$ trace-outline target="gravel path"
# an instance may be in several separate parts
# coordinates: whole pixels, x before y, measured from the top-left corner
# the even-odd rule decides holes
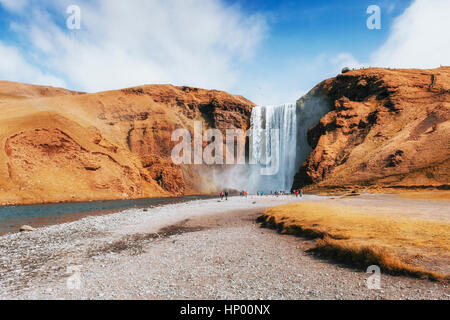
[[[204,200],[149,209],[145,211],[135,209],[105,216],[89,217],[70,223],[43,228],[31,233],[0,236],[0,299],[278,299],[450,299],[450,293],[447,285],[403,277],[381,276],[381,290],[369,290],[365,284],[369,274],[318,259],[303,252],[314,243],[290,236],[282,236],[271,230],[261,228],[254,221],[268,207],[299,200],[292,197],[267,197],[232,198],[228,201]],[[312,195],[301,201],[319,199]]]

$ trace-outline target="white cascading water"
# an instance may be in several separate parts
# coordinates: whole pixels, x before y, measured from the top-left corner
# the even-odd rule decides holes
[[[278,190],[290,191],[297,168],[295,160],[297,156],[296,152],[297,148],[297,121],[296,104],[285,104],[276,106],[258,106],[253,108],[251,119],[251,127],[252,133],[250,141],[251,158],[252,164],[256,164],[256,170],[263,168],[269,168],[268,176],[261,173],[261,169],[259,173],[258,190],[268,192]]]
[[[250,164],[232,166],[214,173],[214,181],[222,188],[228,188],[238,190],[246,190],[252,193],[259,191],[267,193],[275,191],[284,191],[289,192],[292,186],[295,175],[303,162],[312,150],[307,141],[307,133],[309,128],[317,124],[322,117],[330,111],[328,99],[319,97],[312,91],[293,104],[285,104],[274,106],[258,106],[253,108],[251,117],[249,147]],[[277,173],[270,175],[263,175],[261,169],[265,167],[278,167]],[[276,153],[278,144],[279,155]],[[278,128],[279,136],[275,134]]]

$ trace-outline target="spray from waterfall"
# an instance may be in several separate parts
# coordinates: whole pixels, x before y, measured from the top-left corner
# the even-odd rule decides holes
[[[329,110],[327,101],[313,96],[312,93],[305,96],[295,103],[267,106],[257,106],[253,108],[250,122],[249,161],[246,165],[237,165],[229,167],[224,171],[216,172],[214,179],[221,188],[227,188],[239,190],[248,190],[251,194],[261,190],[266,193],[283,190],[289,192],[292,186],[295,174],[312,149],[307,143],[307,132],[310,127],[317,124],[320,120]],[[269,174],[263,174],[268,167],[275,170],[269,170]]]
[[[253,109],[251,120],[252,139],[250,141],[250,147],[255,164],[261,167],[268,166],[276,169],[269,175],[261,175],[258,182],[260,183],[258,190],[264,191],[281,190],[289,191],[292,185],[296,169],[295,158],[296,160],[297,138],[297,127],[296,104],[285,104],[276,106],[258,106]],[[271,136],[277,134],[276,140]]]

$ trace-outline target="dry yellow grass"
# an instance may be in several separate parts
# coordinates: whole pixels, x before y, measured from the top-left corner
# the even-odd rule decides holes
[[[410,192],[404,193],[397,195],[401,198],[420,200],[425,200],[446,201],[450,201],[450,190],[444,190],[444,191],[422,192]]]
[[[450,223],[420,220],[410,218],[377,216],[376,212],[369,214],[359,212],[357,208],[343,205],[333,205],[317,202],[304,202],[306,203],[291,204],[268,209],[264,216],[264,225],[278,229],[281,233],[298,235],[310,238],[320,238],[312,250],[328,257],[366,269],[370,265],[377,264],[386,272],[393,274],[402,274],[437,280],[448,279],[448,275],[441,272],[440,265],[447,267],[450,260]]]

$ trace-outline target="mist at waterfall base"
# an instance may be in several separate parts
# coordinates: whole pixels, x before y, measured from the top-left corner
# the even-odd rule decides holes
[[[267,106],[256,106],[252,110],[249,132],[249,163],[242,165],[234,165],[222,171],[215,172],[214,180],[221,189],[245,190],[250,193],[263,192],[267,194],[277,191],[283,191],[290,192],[296,174],[300,167],[312,150],[307,141],[307,133],[310,128],[318,123],[329,110],[327,101],[308,94],[295,103]],[[270,171],[275,168],[279,170]]]

